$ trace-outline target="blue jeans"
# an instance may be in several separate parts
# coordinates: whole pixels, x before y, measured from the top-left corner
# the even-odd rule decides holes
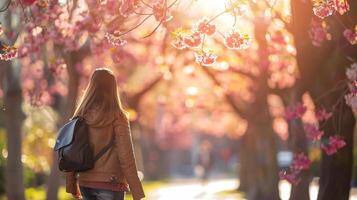
[[[125,192],[120,192],[108,190],[91,188],[85,187],[80,187],[81,195],[82,193],[83,200],[124,200]]]

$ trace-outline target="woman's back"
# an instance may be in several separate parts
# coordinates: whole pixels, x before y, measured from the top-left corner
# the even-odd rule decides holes
[[[112,197],[107,199],[117,199],[118,195],[128,191],[128,184],[135,200],[139,200],[145,196],[143,190],[142,185],[138,177],[131,137],[129,122],[121,105],[118,90],[116,83],[115,77],[112,72],[106,69],[98,69],[92,75],[91,80],[75,112],[74,116],[79,116],[83,117],[89,126],[89,131],[90,145],[96,155],[107,145],[113,140],[115,144],[96,161],[94,168],[84,172],[76,173],[72,172],[67,174],[67,191],[73,194],[77,194],[76,187],[76,183],[79,184],[84,199],[96,199],[101,197],[93,197],[101,192],[107,196],[109,191]]]

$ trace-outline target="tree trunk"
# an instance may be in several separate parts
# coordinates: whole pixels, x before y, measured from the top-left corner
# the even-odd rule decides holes
[[[254,35],[258,45],[258,49],[260,74],[254,82],[256,87],[255,94],[255,100],[250,106],[252,107],[248,119],[248,128],[245,138],[245,148],[247,165],[246,168],[249,172],[247,191],[248,200],[280,200],[278,183],[279,185],[276,142],[277,136],[272,127],[272,117],[270,113],[267,99],[270,91],[268,84],[269,74],[269,67],[270,63],[268,59],[269,54],[268,45],[266,38],[268,23],[266,19],[258,16],[254,22]]]
[[[241,141],[239,148],[239,159],[240,163],[239,168],[239,186],[238,190],[242,192],[248,192],[248,188],[249,172],[247,164],[247,160],[249,156],[249,153],[245,145],[247,142],[246,135],[247,133],[242,136]]]
[[[65,100],[64,104],[63,113],[60,113],[61,117],[58,123],[58,127],[60,127],[69,120],[72,115],[75,108],[77,96],[78,96],[79,75],[75,67],[75,63],[79,62],[76,52],[71,53],[65,58],[67,66],[67,71],[69,79],[68,84],[68,93],[67,97],[62,100]],[[61,181],[61,173],[58,168],[57,155],[54,151],[53,157],[53,161],[51,167],[51,172],[48,178],[47,188],[46,195],[46,200],[58,200],[58,191]]]
[[[248,200],[275,200],[280,199],[279,194],[279,189],[278,185],[279,181],[278,172],[278,168],[276,156],[277,155],[276,142],[277,137],[272,128],[272,123],[266,100],[266,95],[262,96],[259,101],[250,106],[258,113],[251,115],[255,118],[248,119],[249,122],[248,129],[245,135],[244,151],[247,152],[245,162],[248,175],[247,194]]]
[[[143,86],[139,91],[131,95],[127,96],[124,93],[124,101],[128,108],[133,110],[139,113],[140,111],[140,103],[148,92],[150,92],[157,84],[161,82],[162,78],[162,75],[160,74],[144,85]],[[134,120],[131,124],[134,153],[135,154],[137,167],[139,171],[144,172],[144,162],[142,148],[141,143],[142,145],[141,138],[141,128],[140,124],[138,120]]]
[[[344,39],[342,34],[344,30],[333,16],[329,18],[329,29],[331,32],[333,40],[324,43],[322,47],[318,48],[314,47],[310,38],[309,33],[312,16],[312,6],[310,1],[291,0],[291,5],[292,11],[293,33],[297,54],[297,61],[304,86],[310,93],[314,100],[314,104],[333,111],[334,117],[327,121],[323,127],[325,134],[324,140],[331,135],[341,135],[345,139],[347,146],[341,149],[336,155],[328,156],[323,152],[321,168],[320,188],[318,198],[320,200],[338,199],[344,200],[349,198],[352,158],[352,148],[353,130],[355,121],[351,110],[345,103],[343,98],[347,87],[334,89],[340,81],[345,79],[345,67],[348,67],[349,62],[340,44]],[[353,14],[356,18],[356,1],[349,1],[351,5],[351,11],[346,14],[351,19]],[[323,96],[327,91],[329,95]],[[342,21],[345,19],[337,19]],[[350,56],[355,58],[355,55]]]
[[[22,110],[22,90],[20,84],[19,76],[19,72],[20,68],[15,61],[7,62],[2,62],[2,65],[6,67],[5,78],[5,90],[4,92],[5,96],[4,100],[5,104],[5,125],[7,136],[7,149],[8,153],[5,173],[6,181],[6,188],[7,198],[10,200],[25,200],[24,190],[23,171],[23,167],[21,159],[22,155],[22,126],[24,118],[24,114]]]
[[[337,108],[339,108],[333,114],[333,116],[324,127],[323,129],[325,133],[325,139],[329,136],[338,134],[342,136],[346,142],[347,145],[341,149],[335,154],[330,156],[324,153],[322,157],[321,168],[320,188],[318,196],[318,200],[333,200],[337,199],[342,200],[348,200],[350,191],[351,183],[352,170],[353,156],[353,136],[355,123],[355,119],[353,113],[349,107],[342,101]],[[338,96],[337,97],[343,96],[343,92],[337,92]]]

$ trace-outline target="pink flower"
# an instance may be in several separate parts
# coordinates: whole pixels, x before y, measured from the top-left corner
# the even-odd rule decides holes
[[[322,108],[322,109],[317,110],[315,116],[316,114],[316,118],[319,120],[317,121],[325,121],[332,117],[332,113],[331,112],[327,112],[326,110]]]
[[[336,153],[339,149],[343,148],[346,144],[346,142],[338,135],[333,135],[335,136],[330,136],[327,144],[321,144],[321,148],[325,151],[327,155],[332,155]]]
[[[111,50],[111,57],[113,61],[113,62],[117,64],[122,62],[125,58],[124,54],[122,50],[117,48],[115,48]]]
[[[291,120],[301,118],[303,116],[307,109],[302,103],[297,103],[296,105],[287,107],[285,111],[285,117],[287,120]]]
[[[348,0],[334,0],[335,4],[334,6],[336,11],[339,12],[340,15],[342,15],[351,9],[350,8],[350,7],[347,1]]]
[[[187,48],[188,46],[186,45],[182,36],[177,36],[175,40],[171,43],[172,46],[180,50]]]
[[[323,0],[313,6],[313,10],[314,14],[320,18],[323,19],[333,14],[335,10],[334,4],[333,0]]]
[[[353,82],[353,81],[357,81],[357,63],[353,63],[350,67],[346,69],[346,75],[349,80]]]
[[[357,26],[356,26],[354,31],[350,30],[351,29],[346,29],[343,33],[344,37],[350,42],[350,44],[354,45],[357,44]]]
[[[172,16],[170,15],[169,14],[167,10],[168,10],[168,7],[167,9],[163,0],[159,0],[156,4],[153,5],[153,14],[156,20],[158,21],[162,21],[166,22],[172,19]]]
[[[286,180],[292,184],[294,185],[298,184],[301,180],[298,176],[302,170],[308,170],[311,166],[312,163],[307,156],[303,153],[299,153],[294,155],[293,161],[290,167],[289,166],[289,171],[281,171],[279,174],[280,179],[282,179]]]
[[[345,98],[346,104],[350,106],[353,110],[357,110],[357,95],[355,93],[351,93],[346,95],[345,94]]]
[[[125,17],[127,17],[133,10],[138,4],[139,2],[139,0],[122,0],[121,3],[120,8],[119,10],[121,15]]]
[[[241,49],[245,49],[249,47],[250,43],[250,39],[249,39],[248,35],[244,34],[241,34],[235,31],[232,31],[232,32],[225,36],[225,46],[226,44],[227,48],[237,50]]]
[[[0,25],[0,37],[4,32],[4,30],[1,24]]]
[[[327,31],[328,28],[325,22],[319,20],[313,19],[311,23],[311,28],[309,32],[310,37],[312,40],[313,45],[318,47],[321,46],[322,42],[323,42],[327,40],[331,40],[331,36]]]
[[[128,41],[121,39],[121,38],[107,32],[106,34],[105,32],[105,37],[109,43],[113,45],[114,46],[123,46],[128,43],[126,42]]]
[[[296,170],[305,170],[310,168],[312,162],[309,159],[304,153],[298,153],[300,154],[295,154],[294,157],[293,161],[290,167],[291,169]]]
[[[183,42],[189,47],[197,47],[201,45],[203,40],[201,34],[197,32],[194,33],[190,35],[186,36],[183,37]]]
[[[33,4],[36,0],[21,0],[21,2],[27,6],[29,6]]]
[[[195,53],[196,62],[204,66],[210,66],[214,64],[216,62],[217,56],[209,52],[203,52],[201,53]]]
[[[280,179],[288,181],[289,183],[293,185],[297,185],[301,180],[302,179],[298,177],[299,173],[299,171],[295,171],[289,172],[285,171],[281,171],[280,173],[279,171],[279,175]]]
[[[213,35],[216,31],[216,26],[209,23],[208,19],[207,18],[203,18],[205,19],[200,20],[196,26],[194,28],[196,31],[202,34],[205,34],[209,36]]]
[[[0,60],[8,61],[13,59],[17,57],[18,55],[18,49],[16,47],[4,45],[0,43],[1,47],[0,45]]]
[[[49,63],[49,71],[55,76],[59,76],[61,73],[66,67],[66,65],[63,59],[57,59]]]
[[[321,137],[324,133],[324,132],[319,130],[318,126],[314,124],[313,124],[308,123],[304,124],[304,129],[307,134],[308,138],[314,141],[317,141],[321,139]]]

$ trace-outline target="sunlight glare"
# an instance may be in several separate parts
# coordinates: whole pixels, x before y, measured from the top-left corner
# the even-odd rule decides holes
[[[203,15],[210,19],[225,11],[226,9],[227,0],[197,0],[195,4],[196,8],[195,10],[200,10],[198,11],[203,12]],[[231,30],[232,28],[232,24],[235,24],[235,21],[233,15],[229,13],[225,13],[214,20],[213,24],[217,24],[219,28],[220,29],[226,31]],[[238,15],[238,20],[236,26],[240,26],[242,21],[241,21],[239,16]]]
[[[217,12],[219,12],[225,9],[225,6],[226,0],[199,0],[199,3],[205,11],[212,13]]]

